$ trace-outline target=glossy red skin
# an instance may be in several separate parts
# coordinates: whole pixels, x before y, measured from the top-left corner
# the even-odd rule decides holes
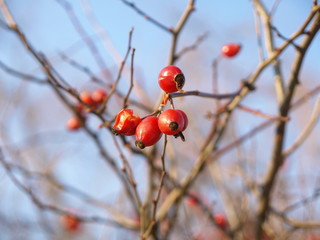
[[[78,231],[80,227],[80,223],[79,219],[76,218],[72,216],[68,215],[64,215],[63,217],[62,215],[62,222],[66,230],[72,232],[76,232]]]
[[[135,132],[137,142],[140,141],[144,144],[145,147],[154,145],[155,143],[159,141],[163,134],[160,130],[158,126],[158,118],[154,116],[149,116],[142,120],[136,129],[136,134]]]
[[[105,91],[102,89],[99,89],[95,90],[92,94],[92,99],[95,103],[99,104],[103,102],[107,95]]]
[[[70,131],[74,131],[80,128],[81,126],[81,122],[79,118],[74,116],[75,117],[71,117],[67,122],[67,127]]]
[[[222,51],[221,49],[222,55],[223,55],[230,58],[235,56],[236,55],[237,55],[241,48],[241,45],[237,43],[229,43],[224,45],[223,44]]]
[[[175,110],[177,111],[183,116],[184,120],[184,125],[181,131],[181,132],[185,131],[186,127],[187,129],[188,123],[188,118],[185,112],[181,110],[177,109]]]
[[[177,83],[175,80],[177,75],[181,74],[183,75],[182,71],[177,67],[172,65],[169,65],[161,70],[158,77],[158,82],[161,89],[168,93],[172,93],[178,91],[177,84]],[[184,84],[180,87],[182,88]]]
[[[167,109],[160,114],[158,122],[159,127],[160,131],[167,135],[174,135],[182,131],[183,128],[185,124],[183,115],[178,111],[174,109]],[[169,128],[171,122],[175,122],[178,123],[178,128],[175,130],[171,130],[170,127]]]
[[[227,221],[224,215],[219,213],[218,213],[214,215],[213,218],[216,224],[222,228],[225,228],[227,225]]]
[[[132,109],[122,109],[117,115],[115,123],[113,127],[113,131],[117,134],[121,134],[123,135],[130,136],[135,135],[136,129],[141,120],[139,116],[134,116],[134,113]]]

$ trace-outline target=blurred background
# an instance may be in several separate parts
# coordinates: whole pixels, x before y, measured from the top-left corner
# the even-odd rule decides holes
[[[39,65],[22,44],[16,34],[0,25],[0,145],[6,160],[16,166],[13,171],[19,180],[32,188],[41,201],[84,215],[110,218],[110,211],[103,209],[113,207],[130,219],[138,218],[125,199],[124,190],[114,171],[102,159],[94,142],[85,131],[69,131],[65,124],[73,114],[57,96],[48,85],[31,82],[26,78],[14,76],[13,70],[42,79],[47,78]],[[157,82],[159,71],[168,64],[169,53],[172,37],[169,32],[155,25],[122,1],[72,0],[7,0],[7,5],[21,30],[38,53],[45,55],[59,75],[79,92],[105,88],[116,79],[120,65],[128,48],[129,32],[133,27],[132,47],[136,49],[134,57],[134,86],[131,98],[153,109],[158,102],[161,92]],[[213,1],[199,1],[195,3],[196,8],[184,26],[177,42],[177,52],[195,44],[195,48],[187,52],[174,63],[183,70],[186,80],[184,91],[197,90],[205,92],[231,93],[239,89],[241,81],[247,79],[255,70],[260,62],[255,13],[252,2],[247,0]],[[59,214],[38,208],[26,193],[14,184],[2,166],[0,172],[0,239],[138,239],[138,232],[107,224],[88,223],[81,225],[80,231],[69,233],[64,227]],[[228,215],[225,193],[237,200],[245,194],[244,175],[258,183],[267,167],[272,151],[274,127],[271,126],[220,157],[217,164],[219,175],[214,176],[207,170],[198,178],[192,188],[209,206]],[[278,175],[275,191],[276,206],[280,209],[319,191],[319,126],[316,126],[306,141],[293,154],[288,157]],[[192,167],[211,127],[213,120],[207,117],[217,110],[216,100],[190,96],[183,98],[175,99],[175,106],[185,111],[189,118],[189,127],[185,134],[186,142],[170,138],[167,150],[168,168],[177,179],[182,179]],[[312,5],[312,0],[283,0],[279,1],[264,1],[267,9],[273,11],[272,22],[283,36],[289,37],[302,25],[309,13]],[[255,91],[245,98],[242,105],[274,116],[278,115],[272,67],[268,67],[258,79]],[[183,0],[135,1],[136,6],[168,28],[176,26],[188,2]],[[295,100],[319,85],[320,68],[319,63],[320,44],[318,35],[308,50],[304,60]],[[245,111],[236,110],[232,116],[231,123],[221,142],[221,147],[226,145],[267,120]],[[310,97],[303,105],[291,113],[285,143],[285,149],[293,143],[310,119],[316,97]],[[148,184],[148,169],[145,159],[124,149],[137,183],[139,192],[144,197]],[[121,161],[112,136],[108,130],[98,127],[102,120],[88,113],[87,121],[88,127],[97,134],[110,155],[121,166]],[[289,213],[302,220],[319,220],[319,199],[315,196],[311,201]],[[188,221],[191,227],[188,231],[197,232],[208,227],[202,222],[200,213],[188,213],[189,209],[185,209],[181,222]],[[294,46],[289,46],[281,56],[281,64],[284,81],[289,77],[295,52]],[[239,43],[243,46],[239,54],[231,59],[221,57],[221,47],[226,43]],[[125,95],[130,87],[130,56],[116,90]],[[110,120],[121,109],[122,101],[115,97],[111,100],[105,115]],[[297,231],[292,239],[301,239],[319,230],[315,227],[311,230]],[[82,195],[76,194],[78,190],[107,205],[98,207]],[[49,175],[56,182],[62,183],[64,187],[55,187],[47,180]],[[254,208],[254,199],[251,195],[244,208]],[[137,114],[144,116],[151,112],[136,107]],[[285,40],[275,36],[275,45],[280,46]],[[91,71],[89,75],[74,65],[83,66]],[[35,174],[27,175],[24,170],[33,173],[41,172],[47,177]],[[93,80],[92,76],[101,79],[100,83]],[[216,69],[212,68],[213,61],[217,61]],[[134,138],[128,137],[128,141],[134,143]],[[70,101],[76,103],[76,99],[69,97]],[[242,169],[240,174],[235,170]],[[222,100],[220,105],[228,101]],[[1,14],[0,19],[5,22]]]

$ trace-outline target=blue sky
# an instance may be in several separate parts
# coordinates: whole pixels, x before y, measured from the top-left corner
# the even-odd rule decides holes
[[[250,75],[258,64],[259,59],[252,6],[251,1],[245,0],[209,1],[197,0],[196,8],[182,32],[178,44],[178,51],[191,44],[201,35],[207,31],[208,36],[199,46],[197,50],[188,53],[176,63],[184,72],[187,80],[184,90],[212,91],[212,60],[218,56],[222,45],[227,42],[240,42],[243,47],[239,55],[233,59],[222,59],[219,65],[219,84],[221,92],[234,92],[239,86],[239,81]],[[48,159],[63,157],[68,161],[58,163],[57,170],[59,176],[67,182],[77,182],[77,186],[99,195],[99,188],[91,188],[94,181],[105,181],[111,172],[103,168],[104,164],[98,161],[94,166],[90,163],[99,157],[92,145],[86,143],[84,133],[69,134],[65,130],[65,122],[71,114],[56,98],[47,87],[28,84],[20,80],[9,76],[0,69],[0,85],[2,89],[3,106],[8,106],[0,111],[1,119],[6,126],[10,144],[15,144],[22,141],[32,134],[56,132],[66,144],[62,148],[49,139],[45,150],[49,152]],[[101,55],[115,78],[119,64],[127,49],[129,30],[134,27],[132,47],[136,48],[135,59],[135,80],[141,84],[151,105],[155,103],[160,91],[157,84],[157,74],[167,64],[171,35],[146,20],[120,1],[114,0],[101,1],[95,0],[69,1],[69,2],[86,33],[95,43]],[[92,55],[73,26],[64,9],[54,0],[7,0],[9,8],[20,27],[37,51],[44,53],[63,77],[79,91],[95,88],[88,77],[60,59],[62,53],[88,67],[98,76],[102,77],[101,72]],[[43,75],[38,65],[25,50],[15,35],[0,27],[0,61],[20,71],[42,77]],[[312,0],[281,0],[273,19],[275,24],[283,35],[289,36],[301,25],[308,14]],[[141,0],[135,2],[138,7],[166,26],[174,27],[184,10],[187,0],[173,0],[153,1]],[[269,67],[262,75],[257,85],[259,91],[245,99],[244,104],[271,114],[277,113],[274,95],[272,72]],[[300,88],[302,92],[312,89],[316,85],[320,75],[319,58],[319,35],[308,52],[301,76],[305,82]],[[255,117],[248,117],[248,113],[238,113],[237,133],[244,133],[263,120]],[[191,98],[178,103],[185,107],[200,104],[199,115],[205,115],[212,107],[212,101]],[[288,77],[295,50],[291,47],[283,53],[282,61],[284,76]],[[200,131],[198,136],[204,136],[210,123],[201,118],[191,117],[194,121],[190,128]],[[293,141],[305,119],[300,115],[292,122],[292,132],[287,139],[288,143]],[[93,15],[104,31],[96,33],[86,11],[86,2],[91,4]],[[124,94],[127,90],[129,74],[127,70],[120,82],[120,89]],[[102,198],[113,193],[118,185],[114,183],[113,188],[100,194]],[[137,163],[135,169],[137,173],[144,170],[144,163]],[[94,117],[90,123],[94,129],[99,122]],[[299,152],[293,166],[299,169]],[[139,100],[139,92],[133,91],[133,97]],[[265,1],[270,9],[274,1]],[[101,37],[107,37],[107,48]],[[109,111],[114,114],[120,109],[114,108]],[[142,183],[145,176],[137,174]],[[279,46],[283,40],[277,38],[276,42]],[[22,107],[16,112],[15,103]],[[263,152],[264,144],[256,149]],[[260,158],[268,158],[270,154],[266,153]],[[3,203],[11,205],[8,197]],[[1,186],[3,189],[7,181],[3,181]],[[97,169],[106,171],[97,173]],[[265,133],[264,138],[271,136]],[[80,171],[85,168],[86,174]],[[46,162],[42,164],[47,168]],[[244,119],[246,124],[241,123]],[[103,129],[101,135],[105,134]]]

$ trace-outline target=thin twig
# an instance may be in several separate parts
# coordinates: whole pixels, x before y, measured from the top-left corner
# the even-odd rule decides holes
[[[267,217],[270,202],[271,194],[276,178],[278,171],[284,160],[282,152],[283,152],[284,140],[285,135],[286,131],[286,122],[278,121],[276,129],[276,133],[274,139],[273,154],[269,165],[264,177],[263,186],[260,199],[259,198],[257,213],[256,229],[255,234],[256,239],[260,239],[263,231],[262,227]],[[292,71],[289,80],[288,89],[286,95],[282,104],[281,103],[280,112],[281,116],[287,116],[290,111],[291,102],[294,95],[295,89],[298,85],[299,73],[300,73],[305,55],[306,52],[320,28],[320,13],[318,10],[314,16],[313,22],[309,30],[309,34],[304,37],[300,46],[300,51],[298,51],[291,67]]]
[[[117,222],[121,225],[125,227],[133,229],[138,227],[135,221],[127,218],[115,210],[112,206],[94,198],[88,194],[70,185],[65,184],[60,182],[50,174],[26,170],[26,169],[18,165],[10,163],[7,163],[11,171],[16,170],[23,174],[26,178],[31,179],[37,179],[40,181],[47,181],[55,187],[62,191],[73,195],[78,197],[85,202],[108,211],[115,220]]]
[[[113,135],[112,135],[114,143],[119,153],[120,157],[122,160],[123,168],[122,166],[122,171],[126,177],[132,188],[137,204],[137,209],[140,209],[142,206],[142,202],[139,194],[137,190],[137,184],[134,177],[132,169],[120,146],[117,141],[116,137]]]
[[[185,25],[191,14],[195,9],[195,0],[189,0],[189,1],[185,9],[185,10],[181,16],[175,28],[171,30],[172,34],[172,38],[170,50],[169,55],[168,65],[172,65],[175,63],[176,59],[176,54],[177,42],[181,31]]]
[[[71,22],[78,33],[82,39],[86,44],[88,48],[92,54],[97,64],[101,70],[106,80],[110,82],[112,76],[108,69],[107,65],[106,64],[97,47],[94,42],[89,36],[82,25],[79,19],[76,15],[73,9],[73,8],[69,2],[65,0],[56,0],[56,2],[62,6],[66,12]]]
[[[262,112],[258,110],[247,107],[239,104],[238,107],[238,108],[242,110],[253,114],[267,119],[277,121],[275,120],[285,121],[289,121],[290,119],[290,117],[278,116],[273,116]]]
[[[161,23],[150,16],[146,14],[146,13],[136,6],[134,2],[130,2],[126,0],[122,0],[123,3],[130,7],[134,10],[140,15],[143,17],[148,21],[152,23],[163,30],[165,30],[167,32],[172,32],[171,28],[167,27]]]
[[[134,86],[133,77],[134,79],[134,62],[135,48],[133,48],[132,51],[131,59],[130,76],[130,86],[126,95],[124,98],[123,108],[127,108],[128,106],[128,100],[131,92]]]
[[[310,118],[309,122],[305,124],[305,127],[301,133],[290,147],[283,152],[283,157],[286,158],[291,154],[299,147],[300,147],[310,134],[317,123],[319,119],[320,113],[320,98],[318,98],[316,102],[312,113]]]
[[[20,78],[24,80],[26,80],[39,84],[48,84],[48,81],[45,79],[38,78],[38,77],[23,73],[16,70],[6,65],[1,61],[0,62],[0,68],[4,71],[13,76]]]
[[[256,36],[258,45],[258,49],[260,60],[260,61],[264,61],[265,58],[263,49],[263,45],[261,33],[261,24],[260,20],[259,11],[256,10],[258,9],[254,7],[254,12],[255,22]]]
[[[234,93],[221,94],[217,94],[201,92],[197,90],[193,91],[186,91],[183,93],[180,92],[172,93],[169,94],[169,99],[172,98],[182,97],[189,96],[195,96],[207,98],[220,99],[224,99],[233,98],[239,94],[239,91],[237,91]]]
[[[266,9],[265,7],[260,0],[254,0],[254,3],[256,7],[256,10],[259,14],[264,25],[263,29],[265,38],[264,36],[265,41],[266,49],[268,53],[268,56],[271,56],[275,50],[275,46],[273,34],[271,24],[271,15],[268,14]],[[275,59],[272,63],[274,71],[275,87],[277,95],[278,103],[281,104],[283,100],[285,92],[284,87],[284,82],[281,70],[280,60],[279,59]]]
[[[193,51],[191,50],[196,50],[203,41],[208,37],[208,33],[207,32],[199,36],[193,44],[184,48],[177,53],[175,57],[175,61],[179,60],[182,56],[188,52]]]
[[[155,199],[151,202],[153,202],[153,207],[152,218],[146,231],[141,237],[141,239],[145,239],[149,237],[149,236],[152,232],[157,222],[156,223],[156,219],[157,207],[160,199],[162,188],[163,190],[165,175],[166,177],[165,158],[166,151],[167,145],[167,135],[165,135],[164,140],[164,144],[163,151],[161,157],[162,167],[162,171],[159,185],[157,193]]]
[[[98,109],[98,112],[103,112],[106,107],[108,102],[113,94],[115,93],[116,89],[121,77],[125,64],[131,50],[131,45],[133,30],[133,28],[132,28],[129,33],[129,37],[127,50],[125,56],[120,65],[117,76],[111,89],[101,105],[100,109]]]
[[[1,149],[0,150],[0,162],[3,166],[5,169],[8,176],[16,187],[18,188],[27,195],[28,195],[34,204],[40,209],[45,210],[61,215],[68,215],[74,217],[80,221],[83,222],[91,222],[123,228],[121,225],[113,220],[108,219],[98,216],[87,216],[73,213],[69,211],[54,205],[48,204],[43,202],[39,199],[31,188],[24,185],[13,173],[9,164],[5,161],[3,153]]]
[[[83,72],[89,76],[92,81],[96,82],[103,86],[105,86],[105,82],[94,74],[88,67],[81,64],[75,60],[63,54],[61,54],[62,59],[68,63],[73,67]],[[128,103],[136,106],[146,111],[146,112],[150,112],[153,110],[150,107],[142,103],[132,99],[128,99],[127,101]],[[116,89],[115,92],[115,94],[119,97],[123,99],[126,98],[124,97],[126,96]],[[111,84],[107,84],[107,88],[111,89],[113,85]]]

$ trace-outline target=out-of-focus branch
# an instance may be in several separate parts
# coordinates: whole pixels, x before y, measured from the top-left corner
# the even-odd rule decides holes
[[[306,123],[305,127],[301,133],[290,147],[283,152],[283,157],[285,158],[289,156],[291,154],[299,147],[300,147],[310,134],[317,123],[319,119],[320,111],[320,98],[318,98],[316,102],[312,113],[310,119],[308,123]]]
[[[172,32],[171,28],[167,27],[163,24],[153,18],[145,13],[145,12],[136,6],[134,2],[132,2],[125,0],[121,0],[123,3],[130,7],[134,10],[140,15],[146,19],[146,20],[151,22],[152,23],[156,26],[160,28],[165,31],[170,32]]]
[[[48,84],[48,81],[45,79],[38,78],[38,77],[23,73],[16,70],[8,66],[1,61],[0,62],[0,68],[4,71],[13,76],[26,80],[39,84]]]
[[[145,232],[142,234],[141,239],[147,239],[153,231],[157,223],[156,215],[157,211],[158,204],[160,199],[161,192],[164,186],[164,181],[166,174],[165,156],[166,152],[167,144],[167,135],[165,135],[164,140],[164,145],[161,157],[162,169],[160,181],[158,188],[158,190],[156,196],[153,200],[153,205],[152,216],[149,224]]]
[[[266,49],[269,57],[275,50],[274,43],[274,39],[272,31],[271,22],[271,17],[267,12],[266,8],[265,7],[260,0],[254,0],[254,3],[256,7],[256,9],[260,16],[264,25],[263,30],[264,30]],[[283,100],[285,92],[284,87],[284,83],[281,71],[280,59],[275,59],[272,63],[274,69],[275,87],[277,95],[278,103],[281,104]]]
[[[101,105],[100,109],[97,111],[102,112],[103,112],[106,107],[107,104],[111,97],[115,92],[118,84],[121,78],[122,73],[127,59],[131,50],[131,44],[132,38],[133,28],[132,28],[129,33],[129,37],[127,50],[125,56],[120,65],[118,72],[118,74],[113,84],[111,89]]]
[[[290,119],[289,117],[277,116],[273,116],[262,112],[258,110],[247,107],[239,104],[238,107],[239,109],[250,113],[267,119],[272,120],[289,121]]]
[[[259,13],[255,7],[253,7],[255,19],[255,23],[256,35],[258,47],[258,51],[260,59],[260,61],[263,61],[265,59],[263,47],[263,43],[261,33],[261,22],[259,17]]]
[[[176,57],[176,53],[177,43],[180,33],[182,29],[185,25],[191,14],[195,9],[195,0],[189,0],[184,12],[181,16],[175,28],[171,30],[172,34],[172,38],[171,45],[169,53],[169,56],[168,65],[173,65],[177,59]]]
[[[229,121],[232,110],[236,108],[240,102],[252,89],[253,84],[258,78],[262,72],[272,61],[278,57],[281,53],[290,43],[290,41],[287,41],[280,46],[279,51],[275,52],[267,59],[259,64],[255,72],[251,76],[247,82],[242,88],[239,95],[233,98],[226,108],[227,110],[224,119],[221,123],[213,141],[209,142],[207,146],[204,147],[197,160],[196,163],[192,169],[182,182],[179,188],[175,188],[168,196],[164,202],[159,210],[157,215],[158,219],[162,219],[167,213],[172,205],[180,201],[186,190],[190,187],[193,182],[198,176],[206,164],[208,158],[213,150],[215,150],[224,132]],[[318,10],[317,8],[313,8],[310,14],[302,25],[295,34],[294,33],[290,39],[292,40],[298,37],[304,33],[305,29],[309,24],[312,20],[317,24],[318,15],[316,15]],[[307,47],[313,38],[316,32],[307,36],[310,41],[308,41]],[[283,117],[287,115],[282,114]]]
[[[314,193],[312,195],[305,198],[296,202],[297,203],[294,203],[286,207],[283,211],[283,213],[287,214],[287,213],[296,209],[301,206],[305,205],[312,201],[315,201],[319,196],[320,198],[320,189],[316,189]]]
[[[25,35],[21,32],[17,24],[14,24],[15,27],[9,29],[16,33],[23,44],[26,48],[38,62],[42,68],[44,72],[48,77],[50,85],[52,89],[63,102],[77,115],[77,114],[71,103],[67,100],[66,96],[62,93],[60,89],[64,90],[73,96],[77,98],[78,101],[87,106],[72,89],[67,89],[61,85],[52,72],[52,68],[45,58],[38,54],[36,50],[32,47]],[[131,201],[130,202],[134,204],[134,198],[131,191],[130,192],[130,187],[127,182],[121,171],[118,167],[116,163],[107,152],[98,136],[84,124],[83,128],[88,135],[94,143],[98,149],[101,155],[106,162],[115,172],[121,181],[127,194]],[[95,111],[92,111],[96,116],[100,118],[102,122],[106,122],[101,114],[99,114]],[[139,211],[137,207],[133,205],[135,210]]]
[[[105,84],[102,79],[101,79],[94,74],[89,68],[81,64],[75,60],[70,58],[67,56],[63,54],[61,56],[63,60],[70,64],[73,67],[79,70],[87,75],[93,81],[103,86],[105,86]],[[152,112],[152,108],[138,101],[132,99],[128,99],[127,101],[131,106],[131,104],[136,106],[146,111],[147,112]],[[116,89],[115,92],[115,94],[119,97],[123,99],[126,98],[124,97],[126,96]],[[107,88],[109,88],[111,89],[113,85],[111,84],[107,84]]]
[[[201,35],[200,35],[192,45],[186,47],[181,50],[176,54],[175,59],[177,61],[179,59],[185,54],[190,51],[197,49],[202,42],[207,38],[208,34],[209,33],[205,33]]]
[[[65,0],[56,0],[58,4],[63,7],[67,14],[71,22],[78,33],[82,39],[86,44],[88,48],[92,54],[96,62],[100,68],[106,80],[110,82],[112,76],[108,69],[108,68],[105,62],[99,52],[94,42],[89,36],[86,32],[84,28],[81,24],[73,9],[73,8],[70,4],[70,3]]]
[[[314,18],[316,14],[319,10],[320,9],[320,5],[316,5],[318,6],[313,7],[309,15],[299,29],[293,34],[292,34],[290,38],[279,47],[266,59],[262,62],[260,62],[256,69],[256,70],[249,78],[247,82],[250,85],[254,85],[254,84],[258,78],[265,68],[271,64],[275,59],[279,57],[282,52],[290,45],[292,41],[304,34],[305,34],[306,30],[305,30],[308,26],[309,24]],[[245,87],[241,90],[240,94],[233,99],[228,106],[228,110],[231,111],[235,108],[236,108],[239,103],[250,91],[249,87]]]
[[[94,13],[89,0],[81,0],[81,3],[89,23],[90,23],[93,30],[96,34],[101,40],[107,52],[113,59],[115,63],[119,63],[122,59],[121,55],[117,50],[108,34],[106,30],[99,22],[95,14]]]
[[[0,8],[3,14],[9,28],[13,28],[13,29],[17,27],[16,23],[13,18],[9,10],[5,1],[6,0],[0,0]]]
[[[32,171],[30,171],[20,166],[10,163],[6,163],[12,172],[17,171],[27,178],[31,180],[32,179],[36,179],[40,181],[47,181],[55,187],[64,192],[75,196],[87,203],[100,208],[107,211],[112,217],[116,222],[125,227],[131,228],[133,229],[138,227],[135,221],[127,218],[117,211],[110,205],[106,204],[106,203],[96,199],[84,192],[70,185],[64,184],[60,182],[54,177],[48,173],[44,173]]]
[[[118,227],[122,228],[123,226],[113,220],[108,219],[98,216],[87,216],[73,213],[57,206],[50,204],[45,203],[40,200],[36,195],[33,190],[25,185],[14,175],[10,166],[5,160],[4,157],[2,150],[0,148],[0,162],[3,166],[5,169],[7,174],[16,187],[20,189],[22,191],[27,195],[28,195],[34,204],[40,209],[52,212],[56,214],[63,215],[68,215],[74,217],[80,221],[82,222],[86,222],[90,223],[91,222]]]
[[[127,108],[128,106],[128,100],[134,85],[133,79],[134,77],[134,60],[135,48],[133,48],[132,51],[131,59],[130,76],[130,86],[127,93],[125,97],[124,96],[123,108]]]
[[[311,221],[299,220],[286,216],[286,214],[281,213],[272,209],[271,210],[270,212],[274,214],[280,218],[287,224],[294,228],[303,229],[319,228],[320,226],[320,221]]]
[[[283,152],[283,146],[286,129],[286,122],[280,121],[277,124],[276,131],[274,139],[273,151],[272,158],[263,180],[261,196],[259,200],[257,211],[257,215],[256,230],[255,235],[256,239],[260,239],[262,234],[262,226],[266,219],[269,207],[271,194],[272,189],[279,169],[282,164],[284,159]],[[280,111],[281,116],[288,116],[290,109],[292,98],[293,98],[295,89],[299,82],[299,75],[306,52],[315,36],[318,32],[320,28],[320,12],[318,9],[314,14],[313,22],[309,29],[307,34],[300,45],[300,49],[297,53],[292,66],[291,74],[289,78],[289,82],[285,97],[283,103],[281,104]]]

